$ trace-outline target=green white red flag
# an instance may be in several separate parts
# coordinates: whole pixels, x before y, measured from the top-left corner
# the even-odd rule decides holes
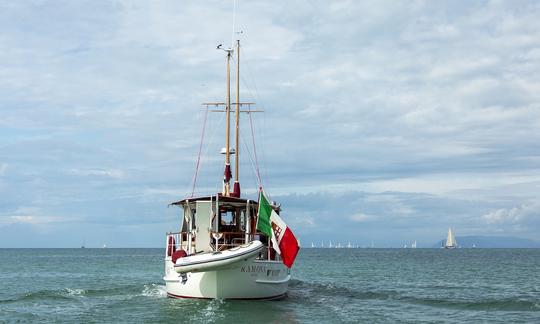
[[[291,230],[271,206],[265,196],[261,189],[259,200],[257,230],[267,235],[272,240],[274,249],[280,254],[283,262],[288,268],[291,268],[299,250],[299,245],[297,240]]]

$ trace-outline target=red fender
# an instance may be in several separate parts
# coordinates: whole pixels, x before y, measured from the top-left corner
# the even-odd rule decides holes
[[[187,254],[183,249],[179,249],[181,250],[175,251],[172,255],[172,262],[175,263],[177,259],[187,256]]]
[[[167,252],[167,256],[172,256],[173,254],[176,250],[175,244],[175,240],[173,236],[171,234],[168,238],[168,245]]]

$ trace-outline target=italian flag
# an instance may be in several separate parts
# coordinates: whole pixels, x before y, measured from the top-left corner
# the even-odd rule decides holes
[[[299,250],[299,244],[292,232],[286,224],[273,209],[266,198],[262,190],[260,192],[258,213],[257,230],[267,235],[273,241],[273,248],[280,254],[284,264],[289,268],[291,268]]]

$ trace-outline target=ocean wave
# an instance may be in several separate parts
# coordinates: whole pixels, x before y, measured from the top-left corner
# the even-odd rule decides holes
[[[77,296],[84,295],[86,291],[87,290],[81,289],[77,289],[65,288],[67,295],[73,296]]]
[[[540,311],[540,305],[537,300],[529,300],[518,297],[514,297],[488,298],[469,300],[464,297],[454,298],[437,298],[418,296],[412,296],[402,290],[364,290],[347,287],[332,283],[326,283],[308,282],[294,279],[290,281],[289,298],[301,301],[306,299],[323,302],[329,299],[341,298],[345,299],[366,300],[390,300],[394,302],[398,302],[435,307],[455,309],[474,310],[517,311]]]
[[[78,296],[83,295],[85,291],[81,289],[76,289],[64,288],[66,289],[52,290],[42,290],[31,292],[25,293],[15,297],[8,299],[0,300],[0,303],[7,303],[23,301],[44,300],[72,300],[74,296]]]
[[[95,298],[113,296],[120,296],[133,297],[137,296],[154,297],[166,297],[165,286],[155,283],[147,283],[142,285],[139,284],[127,285],[98,289],[65,288],[53,290],[39,290],[25,293],[11,298],[0,300],[0,304],[7,303],[30,301],[39,300],[39,301],[52,300],[60,301],[63,300],[68,301],[81,298]]]

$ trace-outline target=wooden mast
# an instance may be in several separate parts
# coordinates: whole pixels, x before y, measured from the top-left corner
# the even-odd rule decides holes
[[[230,190],[230,180],[231,176],[230,161],[230,108],[231,104],[230,95],[230,63],[232,48],[227,51],[227,91],[226,114],[226,146],[225,151],[226,159],[224,177],[224,181],[223,196],[229,196]]]
[[[236,92],[236,109],[235,138],[235,172],[234,174],[235,178],[232,196],[236,197],[240,197],[239,171],[239,124],[240,106],[241,108],[240,101],[239,89],[240,81],[240,73],[239,75],[240,67],[239,69],[240,63],[240,40],[237,40],[237,59]]]

